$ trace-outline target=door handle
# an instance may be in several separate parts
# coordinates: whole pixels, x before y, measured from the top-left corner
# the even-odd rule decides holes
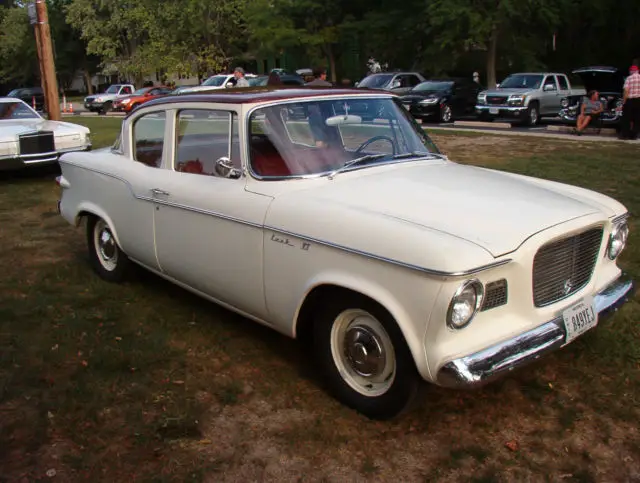
[[[169,192],[156,188],[152,188],[154,189],[151,189],[152,194],[156,195],[160,195],[169,196],[170,194]]]

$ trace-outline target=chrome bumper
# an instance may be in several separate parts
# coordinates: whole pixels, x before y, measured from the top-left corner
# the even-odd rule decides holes
[[[531,330],[506,341],[470,355],[450,361],[442,366],[437,373],[436,383],[441,386],[455,388],[471,388],[480,386],[499,378],[509,372],[536,360],[546,353],[559,349],[565,345],[565,331],[563,319],[561,315],[552,320]],[[635,282],[625,275],[622,275],[603,290],[596,294],[594,299],[600,322],[601,318],[616,310],[631,297]]]
[[[574,106],[575,107],[564,108],[559,111],[558,116],[564,121],[573,123],[577,120],[578,114],[578,109]],[[621,114],[616,112],[617,113],[605,113],[600,117],[603,124],[613,124],[619,122],[621,118]]]

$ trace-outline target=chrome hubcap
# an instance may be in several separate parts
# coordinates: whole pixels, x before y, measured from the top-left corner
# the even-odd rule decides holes
[[[390,337],[381,323],[373,316],[364,310],[356,309],[348,309],[339,314],[334,321],[331,332],[331,350],[334,363],[343,380],[353,389],[363,395],[373,397],[379,396],[387,392],[393,383],[395,376],[396,364],[394,347]]]
[[[384,367],[385,361],[385,352],[379,339],[376,334],[364,326],[354,326],[347,331],[345,335],[344,350],[352,369],[358,374],[364,377],[368,377],[377,375],[381,373]]]
[[[94,230],[94,242],[99,261],[106,270],[111,271],[116,268],[118,260],[118,248],[114,237],[108,225],[103,220],[99,220],[96,224]]]
[[[532,109],[530,113],[530,116],[531,124],[535,124],[537,123],[538,115],[536,109]]]
[[[444,110],[443,111],[443,121],[448,122],[451,118],[451,109],[449,106],[445,106]]]

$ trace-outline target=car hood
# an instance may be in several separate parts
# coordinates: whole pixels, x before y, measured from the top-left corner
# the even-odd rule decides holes
[[[403,102],[413,101],[417,101],[422,100],[426,98],[440,98],[448,94],[446,91],[430,90],[427,91],[411,92],[405,95],[400,96]]]
[[[621,71],[612,67],[585,67],[573,71],[573,74],[579,76],[582,81],[587,92],[593,90],[597,90],[601,93],[623,93],[624,77]]]
[[[17,140],[18,136],[25,133],[36,131],[53,131],[56,137],[76,134],[81,133],[88,133],[89,129],[83,126],[65,122],[55,121],[49,121],[41,119],[35,119],[33,120],[5,121],[0,121],[0,142],[4,142],[8,141]]]
[[[520,95],[528,93],[536,90],[537,89],[523,88],[506,88],[502,89],[500,88],[498,89],[487,90],[483,92],[489,96],[501,96],[516,95]]]
[[[390,219],[445,233],[477,245],[496,257],[512,252],[531,236],[541,231],[567,221],[592,214],[610,212],[606,214],[611,217],[614,211],[604,195],[570,186],[482,168],[447,162],[433,164],[426,162],[397,166],[392,169],[370,168],[372,172],[363,175],[363,170],[339,174],[335,179],[311,188],[278,195],[279,201],[289,206],[315,206],[332,210],[337,206],[346,211],[377,216],[380,230],[386,238],[395,228],[385,225],[384,219]]]

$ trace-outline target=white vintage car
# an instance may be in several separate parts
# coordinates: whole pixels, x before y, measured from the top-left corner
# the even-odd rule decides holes
[[[342,402],[372,418],[392,418],[408,405],[422,380],[456,389],[480,386],[579,338],[631,295],[633,284],[615,264],[628,236],[626,207],[608,197],[582,188],[504,172],[457,164],[442,155],[393,94],[361,90],[245,88],[159,99],[148,102],[126,118],[114,147],[61,157],[59,213],[74,226],[85,218],[91,265],[107,281],[121,281],[133,262],[210,300],[314,347],[314,358],[332,393]],[[375,120],[363,123],[361,113],[379,113]]]
[[[91,149],[90,130],[83,126],[66,122],[50,121],[45,119],[28,105],[19,98],[0,98],[0,170],[8,170],[46,164],[57,163],[59,156],[63,153],[74,151],[85,151]]]

